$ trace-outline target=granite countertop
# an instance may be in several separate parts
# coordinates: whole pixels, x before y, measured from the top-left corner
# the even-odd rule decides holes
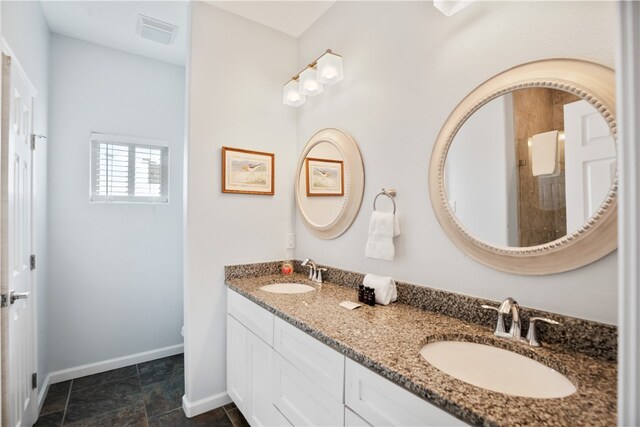
[[[613,362],[594,358],[551,345],[535,348],[495,337],[490,326],[485,327],[404,304],[394,303],[388,306],[362,307],[355,310],[348,310],[339,306],[339,302],[346,300],[357,301],[357,291],[351,288],[326,282],[319,286],[302,275],[295,273],[291,276],[273,275],[227,279],[227,286],[340,352],[470,424],[493,426],[555,425],[566,426],[603,426],[616,424],[617,365]],[[538,399],[509,396],[477,387],[451,377],[426,362],[420,355],[420,349],[427,343],[442,340],[454,340],[484,343],[507,349],[532,358],[566,375],[577,388],[577,392],[565,398],[553,399]],[[283,282],[305,283],[316,287],[317,291],[301,294],[276,294],[259,290],[262,285]]]

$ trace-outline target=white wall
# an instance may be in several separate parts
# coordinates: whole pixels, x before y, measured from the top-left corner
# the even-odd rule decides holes
[[[50,250],[49,339],[50,370],[54,371],[180,344],[182,319],[182,175],[184,128],[185,68],[137,56],[59,35],[51,35],[50,167],[49,172]],[[92,131],[167,140],[170,145],[170,203],[164,204],[89,203],[89,164],[90,135]]]
[[[191,414],[216,407],[226,399],[226,287],[224,283],[224,265],[280,259],[284,257],[285,232],[291,230],[296,137],[296,109],[282,105],[282,86],[297,70],[295,39],[273,30],[201,2],[193,2],[191,14],[191,38],[188,99],[188,148],[185,250],[185,317],[186,405],[196,405]],[[275,153],[275,196],[221,194],[221,149],[222,145]]]
[[[390,275],[397,278],[451,291],[499,300],[511,295],[523,305],[614,324],[616,320],[616,254],[611,255],[586,267],[566,273],[541,277],[519,276],[496,271],[467,257],[448,239],[436,220],[429,202],[427,170],[433,145],[441,126],[455,106],[476,86],[499,72],[521,63],[544,58],[563,57],[581,58],[614,66],[615,2],[477,2],[452,17],[445,17],[428,2],[338,2],[299,38],[299,66],[305,64],[329,47],[344,57],[345,80],[314,98],[310,97],[298,110],[298,153],[314,132],[326,127],[343,128],[357,140],[363,154],[367,184],[362,209],[351,229],[334,241],[322,241],[309,234],[300,221],[296,220],[297,258],[312,257],[318,262],[358,271]],[[395,187],[398,191],[397,201],[404,233],[397,239],[396,258],[392,263],[364,258],[364,248],[372,200],[381,187]]]
[[[1,36],[7,43],[37,91],[34,115],[34,133],[48,135],[48,92],[49,30],[39,2],[1,1],[0,6],[2,10]],[[37,269],[35,273],[37,286],[35,290],[38,324],[38,357],[39,387],[48,371],[46,341],[47,337],[46,322],[47,301],[49,297],[47,239],[47,169],[48,143],[41,141],[34,155],[34,175],[33,216],[35,236],[33,252],[37,255]]]

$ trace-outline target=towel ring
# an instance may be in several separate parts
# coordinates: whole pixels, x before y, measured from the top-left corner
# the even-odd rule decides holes
[[[376,195],[373,202],[373,208],[375,212],[376,210],[376,202],[379,196],[383,195],[389,197],[391,200],[393,204],[393,213],[395,216],[396,210],[396,204],[395,199],[394,199],[397,193],[395,189],[385,189],[383,188],[381,192]]]

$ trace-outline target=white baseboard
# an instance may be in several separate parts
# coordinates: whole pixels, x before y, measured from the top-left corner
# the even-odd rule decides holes
[[[42,386],[39,390],[38,397],[38,414],[41,412],[44,401],[48,391],[50,385],[51,375],[52,374],[48,374],[45,378],[42,384]]]
[[[187,399],[186,395],[183,395],[182,400],[182,405],[185,415],[189,418],[199,415],[222,406],[232,402],[232,400],[226,392],[223,392],[218,394],[211,396],[192,402]]]
[[[184,344],[180,344],[116,358],[89,364],[79,366],[52,372],[48,374],[42,388],[45,389],[44,385],[48,386],[52,384],[107,371],[149,361],[178,354],[183,353],[184,349]]]

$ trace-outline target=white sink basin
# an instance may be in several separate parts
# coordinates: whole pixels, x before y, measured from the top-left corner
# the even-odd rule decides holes
[[[440,341],[425,345],[420,352],[423,358],[438,369],[460,380],[485,389],[515,396],[537,398],[559,398],[568,396],[576,392],[576,387],[562,374],[534,360],[510,351],[487,345],[468,342],[448,341]]]
[[[315,290],[315,288],[311,286],[305,284],[295,283],[279,283],[275,284],[267,285],[260,287],[261,290],[272,293],[287,294],[296,294],[310,292]]]

